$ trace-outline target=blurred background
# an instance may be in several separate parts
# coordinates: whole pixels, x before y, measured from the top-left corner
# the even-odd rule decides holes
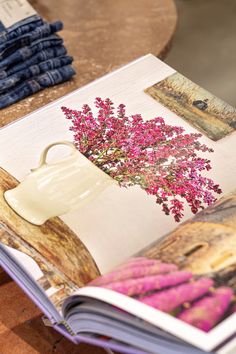
[[[165,62],[190,79],[199,84],[232,105],[236,105],[236,0],[175,0],[178,12],[178,22],[177,27],[170,51],[167,55]]]

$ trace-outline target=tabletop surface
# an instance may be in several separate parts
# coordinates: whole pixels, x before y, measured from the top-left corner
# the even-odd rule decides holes
[[[63,38],[69,54],[74,57],[73,65],[77,72],[76,76],[71,80],[56,87],[48,88],[13,105],[0,111],[0,127],[15,120],[54,100],[135,59],[148,53],[152,53],[162,59],[168,51],[175,30],[177,17],[176,10],[173,0],[82,0],[70,0],[66,1],[50,0],[30,0],[31,3],[39,13],[43,15],[48,21],[62,20],[64,24],[64,29],[60,34]]]
[[[63,1],[53,0],[49,2],[45,0],[31,0],[30,2],[43,17],[50,21],[61,19],[64,24],[64,29],[61,33],[69,54],[74,57],[74,66],[78,74],[70,81],[52,88],[46,89],[7,108],[0,111],[0,126],[3,126],[66,94],[107,73],[147,53],[151,53],[161,58],[165,56],[169,48],[175,30],[177,16],[173,0],[119,0],[115,1],[109,0],[73,0]],[[35,354],[66,353],[95,354],[105,353],[103,349],[85,345],[76,346],[65,339],[51,328],[44,326],[41,319],[42,315],[35,305],[27,298],[19,288],[5,273],[0,272],[0,354]]]

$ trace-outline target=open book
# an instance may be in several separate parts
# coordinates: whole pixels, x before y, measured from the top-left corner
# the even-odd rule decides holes
[[[179,74],[152,55],[148,55],[44,107],[1,129],[0,134],[0,264],[44,313],[49,323],[74,343],[87,342],[126,353],[159,353],[163,354],[215,352],[221,354],[236,353],[236,305],[235,301],[236,283],[236,201],[235,182],[236,168],[235,145],[236,109],[223,102]],[[62,157],[66,163],[70,162],[68,151],[61,146],[52,146],[48,163],[41,155],[45,148],[59,142],[73,142],[73,134],[61,110],[62,105],[78,111],[84,103],[92,104],[97,96],[111,98],[115,104],[125,103],[129,114],[140,113],[147,120],[154,117],[163,117],[168,124],[183,127],[187,133],[202,133],[201,142],[215,150],[210,156],[212,169],[206,174],[219,184],[223,191],[221,199],[192,217],[191,209],[186,208],[181,224],[177,224],[172,216],[166,216],[153,198],[137,187],[123,188],[111,183],[97,190],[93,198],[76,209],[60,210],[60,217],[48,216],[47,221],[32,219],[35,206],[28,198],[30,190],[35,197],[34,187],[38,178],[42,178],[39,198],[42,203],[42,209],[53,210],[48,197],[50,193],[72,201],[77,191],[68,198],[68,183],[62,172],[58,184],[47,185],[55,169],[48,180],[45,174],[35,177],[40,157],[44,159],[44,167],[60,166]],[[10,207],[6,191],[12,191],[21,181],[21,193],[25,211],[15,198]],[[28,175],[35,176],[29,182]],[[56,209],[59,204],[54,200]]]

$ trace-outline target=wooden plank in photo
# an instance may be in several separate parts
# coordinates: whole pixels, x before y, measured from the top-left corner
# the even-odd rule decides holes
[[[189,271],[199,275],[206,275],[214,278],[218,285],[231,286],[236,292],[236,192],[220,199],[214,204],[196,215],[196,216],[182,224],[177,228],[168,234],[163,241],[155,242],[150,246],[147,247],[145,251],[139,254],[150,258],[161,259],[163,262],[176,264],[180,269]]]
[[[0,239],[3,244],[25,253],[35,260],[38,265],[47,278],[51,286],[60,288],[63,286],[71,290],[84,285],[99,275],[99,271],[93,258],[88,250],[78,237],[61,219],[56,217],[49,220],[41,226],[33,225],[22,218],[18,215],[9,207],[4,198],[4,191],[14,188],[19,182],[6,171],[0,168]]]

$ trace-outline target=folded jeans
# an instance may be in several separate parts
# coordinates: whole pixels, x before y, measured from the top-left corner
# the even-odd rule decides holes
[[[0,44],[2,44],[5,42],[23,35],[33,30],[38,27],[43,25],[46,22],[38,15],[34,15],[27,18],[17,22],[17,23],[7,28],[6,29],[0,21]]]
[[[36,53],[46,48],[55,46],[62,45],[63,41],[58,35],[55,34],[35,41],[28,46],[23,47],[17,50],[6,58],[1,58],[1,55],[0,58],[0,69],[4,69],[20,61],[27,59]]]
[[[63,25],[61,21],[57,21],[51,24],[47,23],[46,23],[41,26],[40,26],[26,34],[23,35],[4,42],[5,43],[0,44],[0,56],[2,59],[5,58],[13,53],[18,49],[24,46],[30,45],[33,41],[46,37],[56,32],[60,31],[63,27]]]
[[[35,65],[30,66],[27,68],[17,72],[14,74],[2,80],[0,80],[0,94],[9,89],[12,88],[17,85],[21,82],[28,79],[32,78],[46,72],[68,65],[72,63],[73,59],[71,56],[61,56],[44,61]]]
[[[38,76],[28,80],[18,85],[13,89],[8,91],[6,94],[0,95],[0,108],[6,107],[43,89],[47,87],[53,86],[62,82],[66,81],[72,77],[75,73],[74,69],[70,65],[66,65],[66,66],[49,71]]]
[[[23,70],[28,68],[28,67],[48,60],[53,58],[58,57],[65,55],[66,55],[67,51],[65,47],[61,45],[62,46],[57,46],[45,49],[35,54],[31,57],[28,59],[24,61],[14,65],[7,70],[1,70],[0,68],[0,79],[4,79],[10,76],[15,73]]]

